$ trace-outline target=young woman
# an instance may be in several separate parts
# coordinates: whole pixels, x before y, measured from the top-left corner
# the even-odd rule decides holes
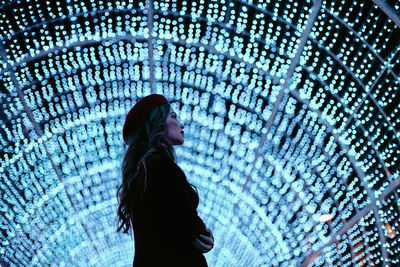
[[[214,239],[210,230],[206,227],[196,211],[199,201],[198,194],[188,182],[184,173],[175,162],[176,155],[172,146],[184,144],[184,126],[179,123],[176,114],[164,96],[157,94],[153,94],[140,99],[128,113],[123,128],[123,138],[128,147],[122,165],[122,183],[118,189],[118,217],[119,223],[118,232],[122,229],[125,234],[133,227],[135,247],[133,267],[180,266],[185,267],[208,266],[203,254],[211,250],[214,244]]]

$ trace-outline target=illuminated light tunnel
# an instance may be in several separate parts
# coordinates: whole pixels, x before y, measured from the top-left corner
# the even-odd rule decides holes
[[[200,202],[198,213],[215,236],[215,248],[205,255],[209,266],[399,266],[400,160],[400,2],[396,0],[318,0],[312,1],[278,0],[180,0],[170,1],[148,0],[50,0],[11,0],[0,3],[0,196],[0,259],[3,266],[132,266],[134,244],[131,236],[116,233],[117,187],[121,182],[120,167],[126,147],[122,140],[122,126],[127,112],[139,98],[154,93],[162,94],[170,100],[178,100],[172,105],[185,127],[185,144],[176,148],[180,166],[190,182],[199,187]]]

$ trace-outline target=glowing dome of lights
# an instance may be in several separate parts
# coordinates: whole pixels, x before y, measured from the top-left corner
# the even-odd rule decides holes
[[[0,5],[0,195],[1,261],[11,266],[131,266],[134,250],[131,236],[116,233],[116,188],[120,181],[120,167],[125,149],[121,133],[125,115],[138,98],[153,93],[161,93],[171,100],[177,100],[173,106],[185,127],[185,144],[176,149],[180,165],[191,183],[199,187],[200,201],[198,212],[215,236],[215,248],[205,255],[210,266],[347,266],[400,265],[400,241],[400,159],[400,3],[395,0],[317,0],[313,1],[277,0],[174,0],[170,1],[106,0],[9,0]]]

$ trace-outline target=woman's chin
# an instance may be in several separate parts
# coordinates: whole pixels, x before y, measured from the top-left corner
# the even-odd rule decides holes
[[[173,145],[183,145],[184,143],[184,139],[175,139],[175,142],[174,140]]]

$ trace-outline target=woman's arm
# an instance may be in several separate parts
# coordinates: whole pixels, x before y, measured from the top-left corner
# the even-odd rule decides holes
[[[194,207],[191,205],[190,201],[184,191],[184,187],[180,181],[179,175],[182,175],[178,166],[172,160],[167,157],[162,156],[158,156],[149,161],[147,165],[147,170],[148,192],[146,192],[149,206],[149,212],[154,225],[162,240],[168,245],[183,249],[194,248],[193,241],[202,233],[206,233],[207,231],[205,226]]]

